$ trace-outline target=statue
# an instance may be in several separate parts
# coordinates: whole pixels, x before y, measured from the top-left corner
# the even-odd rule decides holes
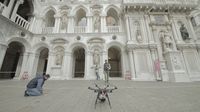
[[[183,39],[183,40],[187,40],[188,39],[189,41],[190,37],[189,39],[189,34],[185,26],[184,25],[183,23],[180,28],[181,35]]]
[[[164,32],[163,33],[161,39],[162,37],[162,39],[164,51],[169,51],[173,49],[173,46],[171,45],[173,45],[171,37],[168,32],[168,31]]]
[[[66,29],[67,27],[67,15],[63,15],[61,19],[62,23],[61,25],[61,29]]]
[[[57,49],[56,53],[56,57],[55,64],[57,65],[61,65],[62,64],[63,56],[63,49],[61,48],[57,48],[56,51]]]
[[[144,40],[143,39],[141,35],[141,31],[140,30],[136,30],[136,37],[138,42],[140,43]]]
[[[94,18],[94,30],[95,32],[99,32],[100,30],[100,17],[97,13]]]
[[[95,65],[99,65],[100,61],[100,55],[98,50],[96,49],[94,50],[93,59],[93,64]]]

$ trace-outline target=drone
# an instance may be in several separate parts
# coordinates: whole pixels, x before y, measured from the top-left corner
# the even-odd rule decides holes
[[[96,94],[97,92],[97,95],[95,103],[95,108],[96,110],[96,105],[98,100],[103,103],[106,101],[106,97],[107,99],[110,107],[111,109],[111,105],[110,100],[108,94],[108,93],[112,93],[113,90],[117,89],[116,85],[114,88],[109,88],[111,89],[107,88],[110,86],[108,85],[107,84],[104,88],[100,88],[96,83],[95,86],[97,88],[88,87],[88,89],[93,90]]]

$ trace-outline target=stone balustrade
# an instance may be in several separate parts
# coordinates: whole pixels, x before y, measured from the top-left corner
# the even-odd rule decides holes
[[[173,5],[178,6],[187,6],[192,7],[198,5],[198,0],[123,0],[123,4],[128,5],[135,5],[133,4],[140,5],[149,5],[147,4],[152,5],[160,5],[175,6]]]
[[[81,4],[84,3],[120,3],[123,1],[121,0],[40,0],[40,2],[47,3],[55,2],[58,3],[64,3],[62,2],[69,3]]]
[[[30,23],[26,20],[17,14],[16,15],[13,19],[13,23],[14,22],[20,26],[28,30],[30,26]]]
[[[120,32],[120,26],[107,26],[107,32],[110,32],[108,33],[113,32]]]
[[[54,30],[54,27],[45,27],[42,29],[42,33],[45,34],[52,34]]]
[[[74,29],[74,33],[86,33],[87,26],[75,26]]]

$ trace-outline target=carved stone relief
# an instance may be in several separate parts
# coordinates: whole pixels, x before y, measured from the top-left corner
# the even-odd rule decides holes
[[[180,70],[181,68],[181,64],[180,60],[178,56],[174,55],[174,57],[172,59],[173,65],[174,63],[174,67],[176,70]]]
[[[60,46],[59,46],[54,49],[55,51],[55,64],[58,65],[62,65],[63,58],[64,54],[64,48]]]

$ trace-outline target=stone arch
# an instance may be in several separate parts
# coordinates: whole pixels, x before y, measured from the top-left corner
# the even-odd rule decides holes
[[[125,45],[117,41],[113,41],[107,44],[107,49],[109,49],[109,48],[114,46],[118,47],[121,52],[123,50]]]
[[[44,48],[50,49],[49,45],[47,43],[41,42],[36,44],[33,46],[33,51],[36,53],[38,53]]]
[[[18,42],[22,44],[23,46],[24,44],[24,51],[26,52],[30,50],[31,49],[31,45],[26,39],[18,37],[14,37],[12,38],[7,41],[7,45],[11,44],[9,43],[16,41],[14,42]]]
[[[70,15],[75,16],[76,12],[81,9],[83,9],[86,13],[87,16],[89,13],[89,9],[88,9],[84,6],[82,5],[80,5],[76,7],[71,11]]]
[[[86,56],[85,54],[87,50],[87,48],[85,44],[80,42],[76,42],[69,46],[69,52],[71,52],[71,58],[70,60],[72,64],[70,68],[72,72],[71,71],[72,77],[73,78],[84,78],[85,76],[85,71],[86,67],[85,69],[86,65],[85,64]]]
[[[51,10],[54,11],[55,14],[57,14],[57,9],[55,7],[51,6],[50,6],[46,8],[42,11],[41,15],[45,15],[47,12]]]
[[[106,18],[106,22],[107,26],[118,26],[120,23],[120,18],[119,14],[120,14],[116,9],[115,7],[111,6],[111,8],[110,6],[106,12],[107,17]]]
[[[78,9],[75,15],[75,24],[78,26],[87,26],[87,19],[86,15],[87,15],[84,9],[80,8],[81,9]]]
[[[110,5],[106,7],[104,11],[104,12],[106,15],[108,11],[112,8],[116,11],[119,16],[121,12],[121,9],[118,7],[114,5]]]
[[[122,63],[123,59],[122,61],[123,57],[122,59],[122,51],[120,47],[116,45],[111,45],[108,50],[108,62],[110,63],[111,67],[110,73],[110,77],[122,77],[122,65],[123,67]]]
[[[35,59],[33,65],[33,70],[34,74],[42,74],[46,73],[48,60],[50,48],[49,45],[43,42],[42,42],[35,44],[33,47],[33,51],[35,54]]]
[[[80,42],[76,42],[76,43],[71,44],[69,48],[69,51],[72,52],[73,52],[73,50],[77,47],[82,47],[86,50],[84,51],[87,51],[87,47],[84,43]]]
[[[19,41],[13,40],[8,43],[8,47],[6,51],[6,53],[3,59],[2,67],[0,68],[0,72],[4,72],[0,75],[0,78],[11,78],[11,79],[15,77],[19,77],[20,73],[22,69],[23,55],[26,48],[25,47],[23,43]]]

